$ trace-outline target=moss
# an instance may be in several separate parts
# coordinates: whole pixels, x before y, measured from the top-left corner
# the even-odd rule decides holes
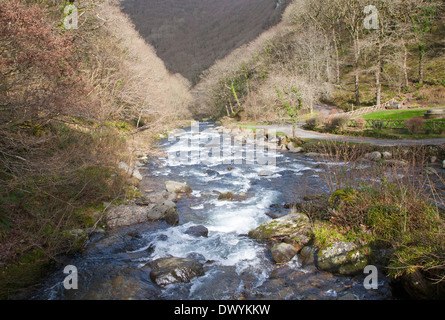
[[[356,199],[358,195],[358,191],[352,188],[343,188],[345,189],[338,190],[331,194],[330,198],[329,198],[328,202],[330,206],[337,209],[341,207],[344,202],[347,205],[352,205]]]
[[[39,283],[51,268],[52,262],[44,255],[43,251],[39,249],[36,249],[24,255],[17,263],[8,265],[0,269],[0,299],[10,299],[15,298],[19,295],[21,299],[23,295],[26,296],[29,292],[29,288]]]

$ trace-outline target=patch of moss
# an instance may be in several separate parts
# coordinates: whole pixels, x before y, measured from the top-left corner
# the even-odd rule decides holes
[[[50,269],[53,263],[46,257],[41,249],[35,249],[24,255],[17,263],[8,265],[0,269],[0,299],[12,299],[18,297],[20,298],[27,295],[30,287],[37,285]]]

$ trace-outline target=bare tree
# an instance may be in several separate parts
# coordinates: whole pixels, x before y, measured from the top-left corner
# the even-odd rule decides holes
[[[361,51],[360,50],[360,43],[359,43],[361,32],[363,29],[364,14],[363,10],[365,6],[362,0],[333,0],[345,25],[348,32],[353,43],[354,70],[355,76],[355,95],[356,105],[359,106],[360,104],[360,81],[359,79],[360,71],[359,67]]]

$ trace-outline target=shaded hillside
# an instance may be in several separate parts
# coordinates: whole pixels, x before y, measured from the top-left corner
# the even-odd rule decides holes
[[[289,117],[289,107],[303,108],[301,113],[310,113],[316,103],[329,104],[350,112],[352,108],[376,105],[395,98],[430,107],[435,106],[443,107],[445,100],[444,64],[445,60],[443,2],[424,0],[387,0],[378,2],[379,22],[378,31],[366,29],[364,22],[367,16],[363,10],[369,2],[362,0],[297,0],[287,6],[281,22],[263,33],[253,41],[233,51],[204,72],[201,81],[193,88],[194,104],[191,109],[195,115],[204,119],[230,116],[251,121],[266,120],[270,121]],[[351,29],[351,22],[356,26]]]
[[[215,60],[222,58],[234,49],[254,39],[265,30],[280,21],[282,13],[290,0],[203,0],[124,0],[122,4],[123,12],[128,13],[136,27],[144,39],[155,47],[158,55],[163,60],[170,71],[181,74],[193,82],[196,83],[201,72],[211,66]]]

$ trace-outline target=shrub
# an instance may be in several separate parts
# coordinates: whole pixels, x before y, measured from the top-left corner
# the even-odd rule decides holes
[[[414,118],[408,119],[404,121],[404,124],[410,132],[412,134],[417,134],[421,132],[425,123],[426,120],[424,118],[420,117],[416,117]]]
[[[326,119],[326,116],[324,115],[319,115],[308,119],[306,122],[307,127],[311,129],[318,128],[316,127],[320,127],[325,123]]]
[[[339,130],[344,130],[347,126],[349,122],[350,119],[349,116],[345,115],[341,115],[330,118],[326,124],[326,128],[330,131]]]

